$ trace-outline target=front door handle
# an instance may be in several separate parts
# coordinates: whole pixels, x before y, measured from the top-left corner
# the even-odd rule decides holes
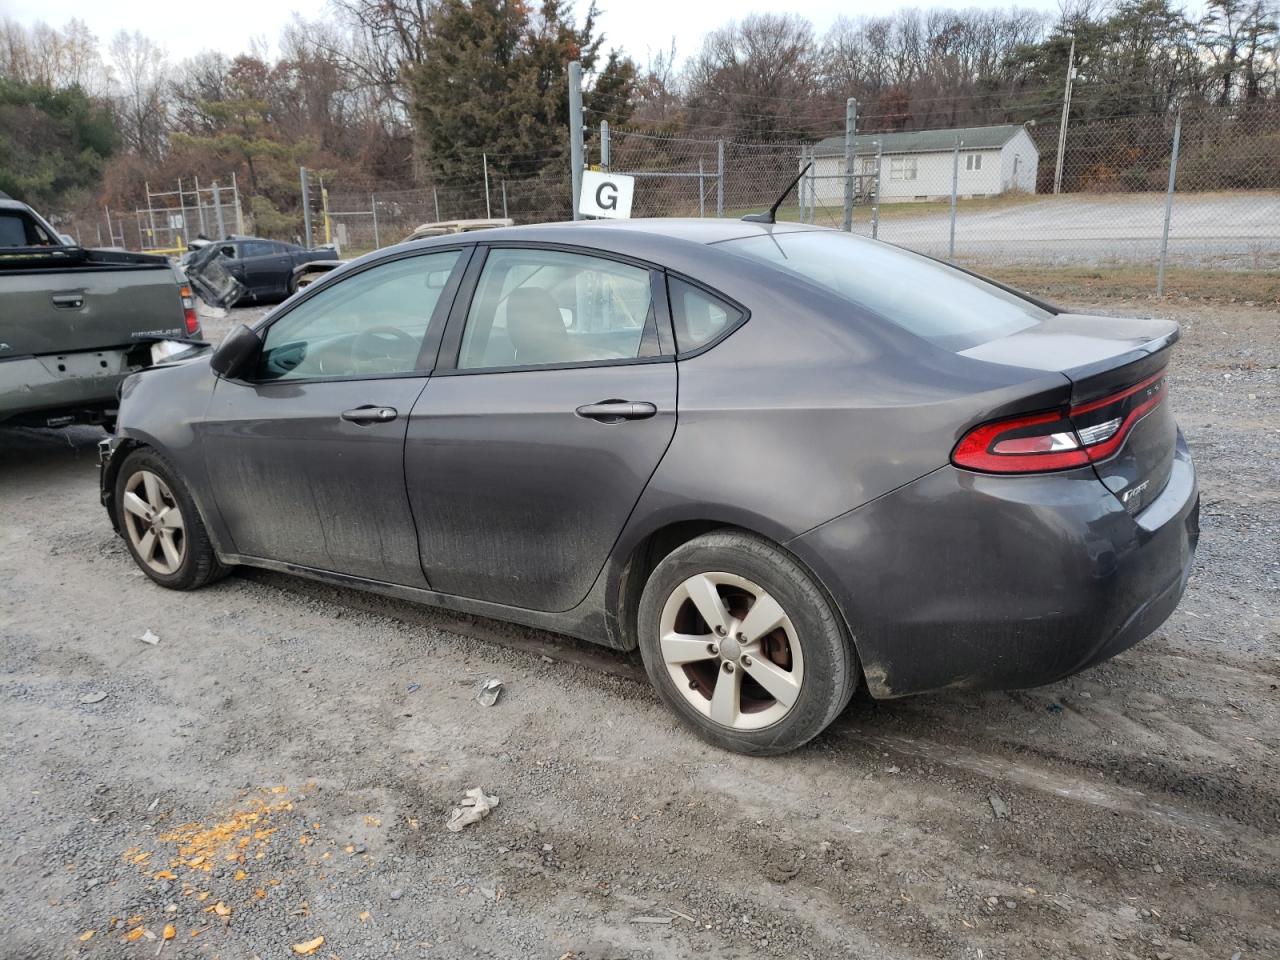
[[[79,293],[71,293],[69,294],[53,294],[51,299],[55,307],[66,309],[80,309],[84,304],[84,295]]]
[[[395,420],[398,415],[398,411],[392,407],[373,405],[365,405],[344,411],[341,415],[342,419],[359,424],[383,423]]]
[[[578,416],[607,423],[614,423],[626,420],[635,420],[653,417],[657,412],[657,407],[652,403],[611,399],[578,407],[575,412]]]

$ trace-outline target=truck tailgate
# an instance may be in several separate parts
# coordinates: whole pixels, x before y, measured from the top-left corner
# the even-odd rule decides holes
[[[178,279],[171,265],[162,258],[115,255],[97,251],[80,251],[81,257],[59,257],[56,263],[35,263],[24,258],[0,258],[0,359],[28,355],[65,354],[131,344],[139,334],[186,337],[183,307]]]

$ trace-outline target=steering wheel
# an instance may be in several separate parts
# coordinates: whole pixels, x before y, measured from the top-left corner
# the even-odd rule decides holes
[[[420,346],[420,341],[399,328],[388,325],[381,325],[368,328],[357,333],[350,342],[349,348],[352,363],[356,368],[372,369],[377,372],[390,372],[385,370],[379,370],[376,365],[383,361],[402,365],[407,359],[411,365],[415,363]]]

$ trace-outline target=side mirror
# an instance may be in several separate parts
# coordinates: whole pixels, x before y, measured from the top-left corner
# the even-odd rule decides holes
[[[242,379],[253,370],[262,349],[262,342],[257,333],[246,325],[242,324],[229,333],[213,353],[210,362],[211,368],[216,375],[225,379]]]

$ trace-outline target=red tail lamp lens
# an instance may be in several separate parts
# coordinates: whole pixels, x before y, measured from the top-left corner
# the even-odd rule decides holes
[[[190,286],[184,285],[180,289],[180,295],[184,311],[185,330],[188,335],[193,336],[200,331],[200,325],[196,310],[194,297]]]
[[[1021,415],[983,424],[973,429],[960,440],[951,456],[955,466],[982,472],[1008,474],[1049,472],[1068,469],[1105,459],[1118,451],[1135,425],[1163,401],[1167,391],[1163,371],[1118,392],[1068,410]]]

